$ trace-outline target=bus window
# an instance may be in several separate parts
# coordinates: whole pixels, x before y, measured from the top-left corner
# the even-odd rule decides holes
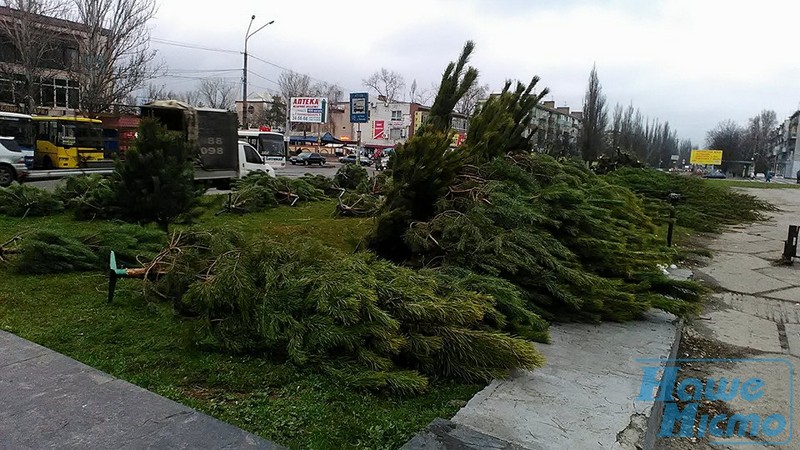
[[[286,152],[283,136],[275,134],[276,135],[268,134],[260,134],[260,150],[263,155],[268,156],[286,157]]]

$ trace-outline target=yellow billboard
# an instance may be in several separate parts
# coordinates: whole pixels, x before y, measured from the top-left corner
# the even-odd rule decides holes
[[[723,150],[692,150],[691,152],[690,163],[700,165],[720,165],[722,162]]]

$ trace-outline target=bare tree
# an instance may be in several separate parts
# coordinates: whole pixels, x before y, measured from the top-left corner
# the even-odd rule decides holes
[[[486,99],[489,93],[489,84],[480,85],[476,84],[471,86],[464,96],[460,99],[455,108],[455,112],[471,117],[480,101]]]
[[[174,97],[176,99],[182,101],[190,105],[196,106],[200,106],[202,103],[202,93],[198,90],[188,90],[175,94]]]
[[[311,90],[313,94],[318,96],[327,98],[330,103],[337,103],[341,101],[344,95],[343,89],[336,84],[323,82],[319,82],[313,86]]]
[[[141,86],[146,81],[153,78],[160,69],[155,63],[156,52],[149,48],[150,33],[147,24],[154,17],[156,10],[155,0],[74,0],[76,8],[76,21],[81,24],[83,29],[76,32],[76,39],[80,47],[79,56],[80,60],[74,75],[80,86],[82,108],[90,115],[108,110],[110,106]]]
[[[291,97],[296,97],[309,96],[313,94],[312,84],[309,76],[295,72],[291,72],[287,71],[282,73],[279,77],[278,82],[280,92],[287,104]]]
[[[588,85],[584,100],[583,113],[583,127],[580,140],[580,149],[584,160],[590,162],[596,160],[598,156],[603,153],[605,146],[605,132],[607,124],[607,112],[605,107],[606,97],[602,93],[602,89],[597,74],[596,66],[593,66],[591,71]]]
[[[745,138],[746,131],[738,124],[731,120],[721,121],[714,129],[707,132],[706,145],[711,149],[723,150],[723,158],[722,167],[725,172],[733,167],[732,161],[746,161],[748,153],[746,149]]]
[[[221,78],[207,78],[202,80],[198,89],[200,98],[206,107],[221,109],[233,110],[237,92],[237,86]]]
[[[385,98],[385,101],[399,101],[404,99],[405,82],[403,76],[396,72],[387,70],[386,68],[382,68],[372,74],[369,78],[362,80],[364,86],[371,89],[380,97]]]
[[[3,51],[8,53],[4,59],[12,61],[0,63],[0,73],[12,84],[1,88],[13,90],[16,103],[24,103],[26,113],[34,113],[37,103],[41,78],[50,77],[55,69],[68,68],[71,62],[56,56],[58,48],[71,41],[70,36],[51,19],[63,18],[66,13],[66,0],[2,0],[1,6],[6,16],[0,21],[0,39],[5,41],[6,47]]]

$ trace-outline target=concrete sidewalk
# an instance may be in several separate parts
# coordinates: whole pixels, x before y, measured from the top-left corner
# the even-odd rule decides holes
[[[761,405],[731,402],[726,405],[734,413],[745,414],[755,412],[766,414],[790,411],[792,402],[800,405],[800,380],[797,371],[800,366],[800,262],[796,259],[793,267],[775,265],[781,256],[789,224],[800,225],[800,189],[747,189],[746,192],[775,204],[782,210],[771,214],[769,221],[736,227],[716,237],[710,245],[715,257],[707,265],[696,270],[696,275],[718,290],[706,306],[705,313],[684,328],[681,356],[688,358],[740,358],[777,359],[786,361],[794,367],[794,373],[783,364],[771,365],[766,363],[706,364],[693,364],[692,370],[702,378],[730,378],[735,374],[763,379],[773,397]],[[713,444],[711,438],[691,440],[677,437],[661,439],[657,445],[658,449],[735,449],[744,447]],[[747,449],[763,449],[767,448],[800,449],[800,422],[795,416],[793,430],[788,430],[773,441],[778,442],[789,440],[788,444],[777,446],[767,445],[753,440]]]
[[[0,330],[0,449],[47,448],[114,449],[121,448],[222,449],[247,448],[277,449],[282,447],[165,398],[108,375],[48,349]]]
[[[546,366],[531,372],[519,372],[507,380],[497,380],[474,397],[451,421],[530,449],[636,449],[645,442],[647,425],[654,410],[654,402],[636,402],[642,380],[642,369],[638,359],[666,359],[671,358],[678,328],[675,317],[659,311],[651,311],[645,321],[596,325],[580,324],[555,325],[551,329],[552,344],[537,346],[547,359]]]

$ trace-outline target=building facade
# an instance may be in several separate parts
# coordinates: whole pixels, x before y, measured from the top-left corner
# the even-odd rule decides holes
[[[358,142],[360,131],[361,146],[376,149],[391,148],[398,144],[407,142],[423,124],[429,115],[430,107],[412,102],[387,102],[370,99],[369,108],[369,119],[368,123],[356,124],[350,123],[349,102],[341,102],[331,105],[330,122],[330,133],[338,138],[347,141]],[[451,123],[454,133],[454,146],[460,145],[466,137],[468,125],[468,117],[461,115],[455,115]]]
[[[570,111],[570,107],[556,107],[555,101],[545,101],[536,105],[531,125],[531,138],[534,144],[534,149],[541,152],[547,152],[559,146],[576,146],[582,127],[582,111]]]
[[[79,83],[74,73],[70,70],[78,60],[80,40],[86,38],[81,25],[70,21],[42,16],[27,15],[6,7],[0,7],[0,110],[18,112],[33,112],[46,115],[73,115],[80,107],[80,96]],[[21,37],[25,36],[19,25],[23,20],[30,25],[27,29],[26,34],[49,42],[45,47],[37,40],[38,50],[42,53],[35,58],[27,58],[27,67],[22,51],[32,51],[18,48]],[[30,61],[37,62],[34,68]],[[35,109],[31,110],[31,105],[35,105]]]
[[[800,119],[800,109],[785,120],[777,129],[773,131],[770,141],[772,149],[770,160],[771,167],[776,173],[788,178],[795,178],[800,170],[800,148],[797,137],[798,133],[798,123]]]

